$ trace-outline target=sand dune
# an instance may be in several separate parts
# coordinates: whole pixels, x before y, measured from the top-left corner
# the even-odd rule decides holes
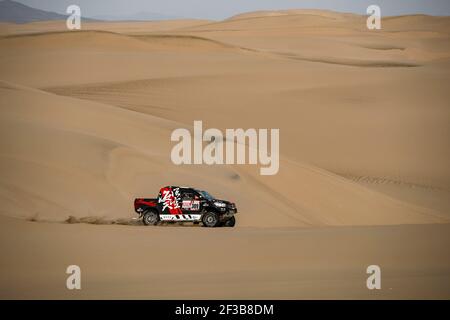
[[[26,205],[22,214],[28,216],[53,214],[54,219],[66,219],[68,215],[85,216],[102,214],[116,217],[133,215],[130,208],[134,195],[147,193],[169,183],[168,178],[175,179],[178,184],[210,184],[215,180],[224,181],[220,186],[211,187],[227,197],[242,201],[242,208],[248,212],[242,220],[242,225],[263,227],[286,226],[423,223],[444,222],[445,218],[431,211],[399,204],[338,177],[307,166],[282,160],[283,171],[278,175],[266,181],[261,180],[253,169],[243,171],[239,168],[215,167],[205,168],[175,167],[166,156],[171,152],[166,142],[172,128],[176,128],[176,123],[106,105],[65,98],[4,84],[2,107],[3,150],[2,165],[5,171],[2,182],[7,188],[11,185],[30,199],[34,199],[41,207],[39,211],[31,211]],[[15,144],[9,147],[7,143],[7,136],[14,137]],[[267,207],[277,208],[277,214],[267,211]],[[240,180],[231,179],[233,173],[238,173]],[[152,183],[145,183],[145,176],[151,177]],[[5,192],[2,197],[13,202]],[[70,145],[70,152],[64,150],[66,145]],[[90,161],[83,160],[88,153]],[[7,172],[5,168],[17,168]],[[89,121],[78,121],[86,117]],[[16,106],[13,110],[8,105]]]
[[[192,26],[207,24],[213,22],[210,20],[188,19],[180,19],[176,20],[154,21],[136,22],[83,22],[82,29],[88,31],[103,31],[118,32],[130,34],[146,34],[150,32],[156,32],[169,31]],[[0,35],[11,35],[26,34],[67,31],[66,26],[66,21],[43,21],[24,24],[0,23]]]
[[[300,60],[312,62],[332,64],[348,66],[355,67],[384,67],[388,68],[397,67],[418,67],[421,65],[412,63],[397,61],[368,60],[348,59],[344,59],[325,57],[317,57],[296,55],[288,53],[275,53],[280,56],[295,60]]]
[[[249,126],[246,122],[235,118],[236,108],[256,106],[265,110],[253,123],[263,128],[272,117],[270,109],[276,100],[282,101],[287,113],[279,116],[285,122],[276,122],[289,138],[299,135],[295,123],[289,121],[290,113],[297,108],[298,97],[309,102],[317,111],[308,111],[309,116],[303,124],[304,138],[299,140],[300,153],[291,148],[285,151],[288,157],[299,163],[311,162],[316,165],[337,173],[360,175],[387,176],[397,174],[399,161],[408,161],[414,166],[402,173],[404,179],[413,183],[429,182],[435,186],[448,187],[446,157],[442,158],[442,167],[436,166],[441,160],[433,157],[433,153],[424,153],[419,161],[410,159],[409,155],[418,145],[411,145],[411,151],[404,154],[393,151],[400,145],[405,147],[409,136],[397,136],[398,140],[391,148],[392,136],[386,136],[385,143],[377,133],[376,127],[366,133],[362,141],[369,142],[372,138],[374,143],[356,144],[365,155],[349,162],[345,155],[356,145],[348,136],[354,129],[352,125],[348,134],[342,129],[354,121],[367,121],[366,128],[371,126],[373,110],[356,118],[354,108],[362,101],[366,101],[372,97],[358,98],[350,89],[342,91],[343,77],[333,79],[328,76],[329,68],[319,62],[323,62],[345,66],[370,66],[377,70],[367,84],[373,87],[373,79],[385,80],[380,67],[389,69],[394,66],[418,66],[404,62],[366,60],[362,61],[349,59],[342,61],[338,56],[328,60],[316,56],[313,61],[319,65],[299,63],[295,60],[306,62],[310,59],[293,54],[268,53],[258,48],[249,52],[225,43],[202,37],[183,35],[151,35],[131,36],[108,32],[87,31],[70,33],[50,33],[8,37],[1,40],[3,57],[11,57],[1,63],[2,69],[11,81],[39,87],[56,94],[96,101],[170,120],[190,126],[195,118],[204,118],[210,126],[226,127],[235,123],[243,127]],[[320,126],[321,108],[337,103],[343,106],[334,117],[343,119],[320,133],[330,138],[346,133],[339,148],[335,141],[321,142],[321,148],[308,149],[307,145],[311,135],[318,133],[311,124]],[[384,160],[392,162],[381,170],[378,162],[368,165],[381,147],[395,156]],[[233,92],[227,102],[227,110],[220,104],[210,104],[212,96],[223,93],[227,83],[229,92]],[[250,99],[249,88],[241,84],[252,80],[253,75],[263,80],[269,72],[278,83],[268,80],[254,83],[252,90],[257,94]],[[399,84],[406,77],[399,72],[391,96],[394,100],[400,97],[397,92],[402,86],[407,90],[416,84]],[[334,89],[328,89],[329,102],[322,97],[323,89],[320,84],[326,76],[329,85],[336,81]],[[430,140],[440,141],[440,131],[432,131],[443,127],[439,126],[426,133],[425,144]],[[335,69],[347,78],[348,85],[353,85],[352,70]],[[405,128],[406,124],[401,115],[392,124],[393,133],[398,127]],[[167,60],[167,53],[172,54],[170,68],[161,68],[161,61]],[[123,65],[121,61],[133,53],[139,60]],[[301,76],[307,70],[315,70],[317,80]],[[435,164],[428,173],[423,172],[425,160]],[[104,50],[120,53],[109,60],[105,57]],[[41,53],[50,52],[59,59],[49,60],[45,54],[38,56],[37,51]],[[439,97],[446,94],[440,90],[435,109],[446,100]],[[184,95],[184,103],[180,104],[174,90]],[[436,119],[445,119],[446,109],[441,110]],[[434,86],[427,89],[430,95],[441,89]],[[421,118],[420,103],[416,103],[417,117]],[[197,94],[207,83],[209,92]],[[323,161],[328,157],[334,158],[332,166]],[[311,123],[309,118],[317,112],[317,121]],[[444,140],[435,147],[447,149]],[[79,52],[90,53],[89,60],[85,59]],[[101,138],[118,143],[114,138],[106,136]],[[403,113],[411,115],[412,104]],[[220,121],[214,120],[217,111],[221,116]],[[315,224],[311,221],[300,219],[302,223]],[[70,53],[62,49],[70,44]],[[231,61],[230,65],[223,66],[222,61]],[[145,80],[127,80],[131,78],[149,78]],[[339,103],[341,91],[346,97]],[[105,66],[112,64],[118,66],[112,69]],[[427,75],[427,69],[417,72]],[[89,73],[75,71],[88,69]],[[339,161],[339,149],[343,151]],[[46,78],[41,76],[46,69]],[[151,146],[140,147],[141,151]],[[357,167],[365,167],[363,172]],[[196,68],[199,63],[203,69]],[[294,62],[285,61],[286,57]],[[145,52],[149,57],[141,56]],[[287,81],[278,81],[284,77]],[[329,219],[323,218],[320,223]]]
[[[45,295],[34,287],[25,295],[26,277],[13,267],[19,261],[41,266],[43,280],[72,259],[66,253],[66,244],[91,271],[89,279],[96,290],[83,292],[79,297],[200,298],[210,297],[299,298],[306,297],[349,298],[448,297],[449,257],[446,253],[450,215],[449,81],[450,49],[448,40],[450,21],[448,17],[412,16],[385,18],[382,31],[370,32],[365,29],[365,17],[313,9],[247,13],[219,22],[194,20],[132,23],[88,23],[82,32],[64,32],[59,22],[0,26],[0,169],[0,213],[3,256],[1,285],[5,288],[0,297],[67,297],[68,292],[61,293],[55,278],[45,286]],[[170,134],[175,128],[191,128],[194,120],[201,120],[207,128],[280,128],[280,172],[274,176],[260,176],[256,166],[175,166],[170,160]],[[206,230],[202,228],[145,228],[134,220],[132,201],[135,197],[152,197],[165,185],[192,185],[238,203],[238,227],[230,230]],[[364,289],[365,266],[376,262],[387,266],[394,292],[385,291],[376,296]],[[190,260],[192,277],[203,267],[204,284],[185,283],[191,294],[175,294],[184,290],[180,274],[166,266],[179,263]],[[230,257],[211,251],[220,268],[204,267],[200,251],[188,250],[190,240],[194,246],[221,247]],[[152,289],[138,291],[140,278],[147,276],[146,266],[157,263],[163,269],[152,278]],[[33,260],[29,251],[12,251],[8,246],[19,233],[18,246],[26,248],[31,238],[39,250],[40,261]],[[106,239],[105,252],[121,251],[121,257],[96,260],[99,239]],[[110,259],[116,264],[110,273],[100,274],[101,265]],[[136,269],[125,271],[123,261],[135,261]],[[167,273],[172,275],[165,288],[159,277]],[[321,293],[330,281],[337,284],[327,293]],[[248,289],[242,291],[241,282],[249,281]],[[78,238],[84,250],[75,249]],[[155,250],[141,256],[152,244]]]
[[[89,51],[102,50],[111,50],[120,51],[125,46],[127,50],[155,50],[160,49],[171,50],[175,50],[179,48],[188,49],[197,49],[201,48],[208,49],[220,49],[235,48],[235,47],[213,40],[197,36],[181,35],[158,34],[138,35],[125,35],[108,31],[98,31],[74,31],[69,33],[61,31],[30,34],[12,35],[3,37],[3,45],[5,49],[11,48],[23,50],[28,48],[48,50],[51,49],[63,49],[65,45],[75,50],[78,48],[84,49],[89,48]]]
[[[278,51],[316,58],[318,54],[326,57],[325,53],[329,54],[329,59],[343,58],[378,60],[382,59],[415,63],[413,62],[436,60],[449,57],[449,49],[450,19],[446,17],[434,17],[421,15],[413,16],[391,17],[383,19],[383,29],[376,32],[367,32],[366,23],[366,18],[358,15],[315,10],[286,10],[288,11],[259,12],[240,15],[232,19],[203,25],[184,28],[183,31],[193,34],[205,35],[210,38],[245,47],[274,52]],[[391,51],[379,52],[373,52],[373,46],[380,47],[400,47],[404,49],[400,52]],[[415,41],[417,37],[421,37],[421,43]]]

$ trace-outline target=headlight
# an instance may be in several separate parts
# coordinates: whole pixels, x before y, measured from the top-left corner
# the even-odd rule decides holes
[[[218,207],[226,207],[226,204],[224,203],[218,202],[214,202],[214,205]]]

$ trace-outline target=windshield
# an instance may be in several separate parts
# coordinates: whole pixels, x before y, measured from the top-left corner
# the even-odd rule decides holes
[[[212,195],[205,191],[198,191],[200,194],[202,196],[208,200],[213,200],[215,199]]]

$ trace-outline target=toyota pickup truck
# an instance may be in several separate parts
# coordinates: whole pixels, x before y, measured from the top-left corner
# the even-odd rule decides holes
[[[145,225],[156,225],[163,222],[192,222],[196,224],[202,223],[204,227],[217,227],[221,226],[228,227],[234,227],[236,222],[235,215],[237,211],[235,203],[229,201],[217,199],[205,191],[189,187],[168,186],[161,188],[157,198],[136,198],[134,201],[134,207],[136,212],[142,220]]]

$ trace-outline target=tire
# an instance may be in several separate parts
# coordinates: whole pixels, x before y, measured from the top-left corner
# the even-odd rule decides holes
[[[220,222],[219,217],[216,213],[212,212],[207,212],[209,213],[205,213],[202,218],[203,226],[208,227],[216,227],[218,226]]]
[[[236,223],[236,220],[234,216],[232,216],[229,220],[225,221],[223,225],[225,226],[223,227],[234,227]]]
[[[149,225],[157,225],[159,221],[159,217],[157,213],[154,211],[146,211],[143,216],[143,221],[144,225],[148,226]]]

